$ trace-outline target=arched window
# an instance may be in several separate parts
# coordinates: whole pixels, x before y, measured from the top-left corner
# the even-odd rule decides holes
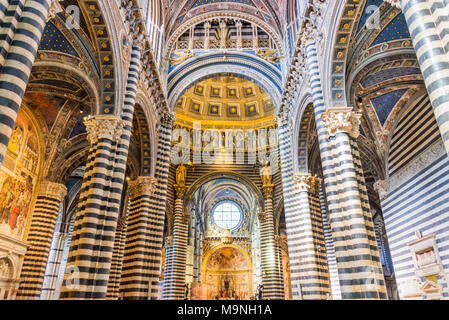
[[[240,225],[243,217],[241,209],[235,202],[231,201],[224,201],[217,204],[213,210],[212,216],[215,224],[221,228],[226,229],[234,229]]]

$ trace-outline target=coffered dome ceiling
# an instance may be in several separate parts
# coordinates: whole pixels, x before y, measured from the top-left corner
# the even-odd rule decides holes
[[[182,123],[186,125],[192,124],[193,121],[201,121],[202,126],[211,126],[219,128],[226,127],[259,127],[272,124],[274,118],[275,106],[267,92],[252,81],[232,76],[217,76],[202,81],[190,87],[178,101],[175,111],[178,123]]]

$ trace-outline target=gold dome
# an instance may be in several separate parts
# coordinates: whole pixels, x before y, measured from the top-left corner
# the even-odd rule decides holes
[[[229,76],[219,76],[199,82],[187,90],[183,96],[179,99],[175,110],[178,123],[188,125],[195,121],[201,121],[202,126],[207,127],[260,127],[272,123],[274,119],[275,107],[268,93],[254,82],[245,79]]]

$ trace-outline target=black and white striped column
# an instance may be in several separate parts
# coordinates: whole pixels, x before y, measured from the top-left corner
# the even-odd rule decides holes
[[[274,185],[263,185],[265,200],[265,212],[259,213],[260,229],[261,257],[262,274],[263,294],[264,299],[271,300],[279,300],[284,298],[284,292],[283,281],[280,270],[280,262],[278,248],[278,244],[275,239],[274,213],[273,208],[273,191]]]
[[[293,163],[291,130],[291,126],[287,116],[278,118],[280,146],[280,152],[282,167],[282,179],[284,194],[284,204],[286,221],[290,267],[292,294],[292,300],[307,299],[326,299],[330,291],[327,270],[327,265],[325,260],[320,262],[319,254],[314,241],[308,192],[309,178],[308,173],[303,176],[294,174],[293,169]]]
[[[67,192],[66,186],[62,184],[49,181],[44,181],[39,184],[36,201],[34,207],[30,229],[27,239],[29,246],[26,253],[21,273],[21,279],[23,279],[20,285],[17,299],[38,299],[40,298],[52,242],[57,220],[60,210],[62,202]]]
[[[314,105],[314,110],[327,199],[329,223],[333,235],[342,299],[387,299],[384,280],[378,252],[373,246],[370,237],[369,225],[365,222],[365,214],[359,182],[356,170],[350,136],[355,137],[359,134],[360,116],[353,113],[351,108],[333,109],[326,113],[318,61],[317,46],[311,33],[304,37],[309,75]]]
[[[424,80],[427,89],[446,150],[449,154],[449,24],[448,20],[449,10],[449,4],[447,0],[402,0],[402,10],[405,16],[407,23]]]
[[[45,278],[44,279],[40,300],[56,300],[55,297],[62,260],[65,247],[67,239],[69,235],[68,233],[60,232],[55,232],[48,261]]]
[[[76,279],[80,285],[75,285],[65,280],[60,299],[105,299],[106,297],[117,225],[119,215],[126,170],[126,166],[132,127],[135,100],[140,69],[141,47],[135,44],[132,48],[123,108],[121,116],[100,115],[93,117],[88,117],[85,122],[91,144],[79,200],[79,206],[72,238],[71,248],[67,264],[68,271],[64,279]]]
[[[185,286],[186,270],[187,254],[188,234],[189,218],[184,213],[184,202],[183,200],[186,189],[185,185],[181,186],[175,185],[177,196],[175,201],[174,214],[173,237],[173,245],[170,251],[171,255],[169,263],[166,263],[166,267],[165,274],[168,275],[168,279],[164,279],[164,292],[163,290],[164,299],[173,300],[182,300],[185,295]]]
[[[125,251],[120,288],[121,296],[126,300],[132,299],[137,300],[144,300],[151,299],[157,291],[157,286],[160,273],[161,254],[159,246],[160,240],[160,220],[159,216],[155,216],[150,210],[151,206],[151,197],[155,190],[157,183],[156,178],[149,176],[141,176],[129,184],[130,196],[130,210]]]
[[[10,26],[5,29],[9,30],[1,30],[0,36],[3,36],[2,47],[8,47],[6,52],[0,52],[0,54],[4,60],[1,65],[0,76],[0,165],[3,163],[10,137],[12,133],[20,106],[26,89],[31,71],[42,34],[48,17],[50,5],[53,0],[28,0],[24,1],[18,1],[16,8],[11,0],[11,13]],[[24,3],[22,12],[20,12],[20,3]],[[13,28],[13,22],[19,19],[15,28]],[[13,35],[10,31],[10,29],[15,29]],[[10,42],[9,46],[4,45]]]
[[[108,283],[107,296],[107,300],[118,300],[119,298],[120,280],[121,282],[122,269],[124,258],[125,245],[127,232],[127,227],[128,213],[129,209],[127,205],[124,210],[126,210],[125,214],[120,217],[117,228],[114,245],[112,260],[111,265],[111,269]]]

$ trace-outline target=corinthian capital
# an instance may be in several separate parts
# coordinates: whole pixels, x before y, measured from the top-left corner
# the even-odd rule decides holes
[[[65,185],[63,184],[50,181],[41,181],[39,184],[38,194],[47,197],[58,200],[60,202],[62,202],[67,193],[67,189]]]
[[[161,125],[170,126],[172,126],[175,120],[175,116],[167,111],[168,112],[165,112],[161,115],[160,122]]]
[[[307,192],[311,190],[312,186],[311,179],[312,177],[310,173],[299,173],[294,176],[295,189],[301,192]]]
[[[150,176],[140,176],[134,180],[129,183],[130,196],[133,198],[143,195],[152,195],[156,187],[157,181],[158,180],[154,177]]]
[[[358,113],[353,112],[351,108],[344,108],[340,109],[331,109],[321,115],[321,117],[327,128],[329,136],[334,136],[340,132],[344,132],[350,134],[353,138],[357,138],[360,133],[359,128],[361,123],[361,119],[362,115]]]
[[[90,143],[92,144],[96,143],[99,139],[106,138],[115,141],[119,141],[121,137],[123,131],[124,125],[124,121],[120,118],[116,116],[104,115],[98,115],[85,118],[84,122],[88,135],[87,137]]]

